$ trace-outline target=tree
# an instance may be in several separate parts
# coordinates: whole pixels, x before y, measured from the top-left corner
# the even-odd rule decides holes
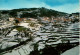
[[[19,21],[17,20],[15,20],[15,23],[19,23]]]

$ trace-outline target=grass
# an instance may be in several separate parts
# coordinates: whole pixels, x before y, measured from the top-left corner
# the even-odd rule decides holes
[[[22,31],[26,31],[28,29],[26,28],[25,28],[21,26],[16,28],[19,32]]]

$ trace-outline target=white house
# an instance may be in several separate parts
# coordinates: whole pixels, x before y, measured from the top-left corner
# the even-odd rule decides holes
[[[9,18],[9,21],[14,21],[15,18]]]

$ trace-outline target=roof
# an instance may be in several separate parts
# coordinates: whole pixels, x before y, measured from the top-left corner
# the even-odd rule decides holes
[[[26,18],[15,18],[19,21],[22,21]]]

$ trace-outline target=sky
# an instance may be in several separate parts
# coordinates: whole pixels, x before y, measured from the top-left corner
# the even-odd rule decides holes
[[[79,10],[79,0],[0,0],[0,10],[8,10],[22,8],[32,8],[36,7],[34,8],[45,7],[46,8],[55,10],[63,12],[70,13],[78,12]]]

